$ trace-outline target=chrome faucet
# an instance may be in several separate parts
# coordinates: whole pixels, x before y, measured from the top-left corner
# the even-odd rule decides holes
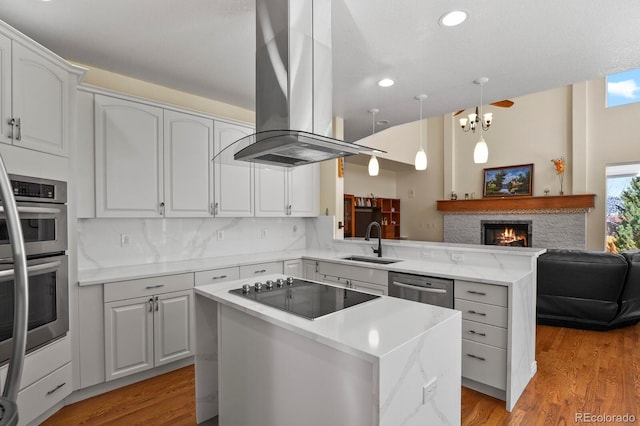
[[[364,239],[369,242],[370,238],[371,229],[374,225],[377,227],[378,233],[378,248],[372,247],[374,253],[375,253],[379,256],[377,257],[382,257],[381,235],[381,226],[378,222],[374,221],[367,226],[366,234]]]

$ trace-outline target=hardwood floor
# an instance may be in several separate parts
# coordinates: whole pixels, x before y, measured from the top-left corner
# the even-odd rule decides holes
[[[504,410],[504,402],[465,388],[462,389],[462,425],[568,425],[595,422],[597,415],[620,416],[627,415],[626,422],[611,416],[596,424],[626,424],[640,424],[640,324],[612,331],[600,332],[545,326],[538,326],[536,352],[538,371],[510,414]],[[67,425],[195,425],[194,370],[191,366],[65,407],[45,422],[44,426]]]

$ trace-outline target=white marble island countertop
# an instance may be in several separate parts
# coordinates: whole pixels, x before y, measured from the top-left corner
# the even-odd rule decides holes
[[[424,333],[445,321],[462,317],[459,311],[421,303],[417,303],[398,298],[385,296],[312,320],[306,319],[228,292],[253,281],[246,279],[241,280],[195,287],[194,291],[198,294],[299,334],[355,355],[372,359],[379,358],[412,340],[418,338]],[[274,280],[284,275],[261,276],[260,281]]]
[[[329,424],[377,425],[418,424],[459,424],[461,393],[461,343],[462,313],[450,309],[384,296],[311,320],[268,306],[229,292],[247,283],[248,279],[195,287],[197,343],[196,366],[196,394],[198,423],[219,414],[222,424],[258,424],[268,425]],[[274,280],[284,275],[261,276],[261,281]],[[252,401],[246,405],[238,401]]]

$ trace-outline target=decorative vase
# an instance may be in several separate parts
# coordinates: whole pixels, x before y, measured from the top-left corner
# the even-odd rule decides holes
[[[563,188],[563,173],[559,174],[558,175],[560,183],[560,188],[559,195],[564,195]]]

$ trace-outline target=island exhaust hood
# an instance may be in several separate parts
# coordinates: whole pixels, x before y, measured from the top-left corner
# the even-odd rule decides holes
[[[288,167],[297,166],[362,153],[371,153],[373,149],[333,138],[332,107],[331,0],[256,0],[256,133],[237,141],[241,145],[233,157],[238,160]]]

